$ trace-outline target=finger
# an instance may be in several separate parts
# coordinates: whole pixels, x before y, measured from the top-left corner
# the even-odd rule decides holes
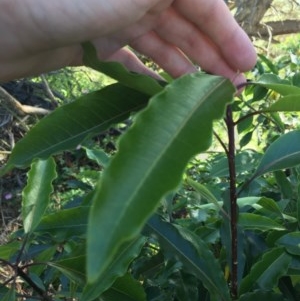
[[[160,37],[166,41],[175,45],[180,49],[192,60],[204,70],[211,73],[225,76],[231,78],[236,75],[236,70],[232,69],[221,55],[220,51],[207,36],[200,31],[196,26],[180,16],[174,9],[170,9],[161,16],[161,20],[155,31]]]
[[[6,60],[1,62],[0,75],[0,81],[6,82],[11,80],[29,76],[34,76],[43,73],[61,68],[66,66],[75,65],[79,64],[81,62],[77,59],[80,55],[81,51],[81,46],[71,46],[43,52],[24,58],[15,58],[11,60]]]
[[[138,51],[148,56],[173,77],[175,78],[188,73],[192,73],[198,70],[196,67],[180,50],[159,37],[155,32],[151,32],[135,40],[131,45],[134,48]],[[245,78],[244,75],[232,69],[221,60],[220,60],[219,64],[214,61],[215,63],[211,69],[212,70],[205,70],[210,72],[216,74],[224,76],[228,78],[236,85],[238,85],[245,82]],[[204,61],[203,65],[207,67],[205,63],[207,59],[200,57]],[[216,59],[217,56],[212,59]]]
[[[191,21],[216,44],[219,49],[220,49],[223,56],[233,69],[243,71],[250,70],[256,62],[256,54],[250,40],[246,34],[237,23],[223,0],[175,0],[173,5],[184,17]]]
[[[106,59],[108,61],[116,61],[122,63],[129,70],[134,72],[139,73],[145,74],[153,77],[159,80],[163,79],[155,72],[149,68],[145,66],[137,56],[131,51],[127,48],[122,48]]]
[[[16,8],[16,4],[6,3],[12,1],[4,0],[0,2],[0,25],[4,22],[3,26],[7,27],[11,30],[3,33],[2,39],[17,53],[21,46],[20,54],[30,55],[34,52],[47,50],[56,47],[62,47],[93,39],[100,36],[111,34],[134,23],[143,18],[152,8],[153,13],[169,5],[173,1],[169,0],[117,0],[113,1],[101,0],[72,1],[66,0],[41,0],[37,1],[31,0],[24,0],[23,3]],[[7,26],[11,21],[16,22],[14,26]]]
[[[134,40],[130,44],[134,49],[143,54],[149,57],[173,77],[178,77],[186,73],[189,73],[197,71],[197,69],[185,55],[177,48],[163,40],[154,32],[150,32]]]

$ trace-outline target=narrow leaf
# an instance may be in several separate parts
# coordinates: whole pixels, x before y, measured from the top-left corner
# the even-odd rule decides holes
[[[24,189],[22,195],[22,215],[25,233],[29,233],[33,231],[39,223],[48,205],[50,199],[50,195],[53,191],[52,181],[56,178],[56,165],[54,160],[51,156],[48,160],[38,160],[33,163],[30,170],[28,174],[28,178],[27,185]]]
[[[274,230],[285,230],[285,227],[277,223],[277,222],[270,218],[252,213],[240,213],[238,222],[241,227],[245,230],[248,229],[265,231],[273,229]]]
[[[162,92],[153,97],[150,102],[149,107],[138,115],[133,126],[124,134],[119,144],[119,151],[111,161],[108,167],[104,172],[98,185],[95,190],[93,208],[90,213],[88,232],[88,282],[93,282],[99,277],[123,242],[130,240],[138,234],[147,220],[156,208],[163,196],[178,186],[187,163],[192,156],[207,149],[210,145],[212,137],[212,124],[214,120],[223,117],[226,104],[230,101],[234,92],[234,88],[229,80],[219,77],[197,73],[187,75],[173,82]]]
[[[214,195],[210,192],[208,188],[200,183],[197,182],[190,178],[188,178],[187,181],[188,184],[192,187],[203,197],[209,202],[214,204],[220,211],[223,211],[223,209]]]
[[[129,117],[131,112],[141,110],[147,103],[149,97],[144,94],[118,84],[114,84],[92,93],[88,94],[69,104],[63,105],[44,118],[29,131],[24,138],[19,141],[14,148],[7,164],[0,172],[2,175],[14,167],[27,167],[34,158],[45,159],[54,154],[69,149],[75,149],[83,140],[92,135],[97,134],[105,130],[113,124],[121,121]]]
[[[228,288],[221,268],[207,244],[204,243],[200,238],[196,238],[187,230],[163,221],[155,214],[148,222],[145,229],[145,232],[154,235],[159,241],[164,249],[175,256],[182,261],[188,272],[193,274],[202,281],[204,285],[210,292],[212,296],[215,295],[219,297],[219,300],[231,300],[229,296]]]
[[[97,55],[96,48],[89,42],[87,42],[82,44],[84,51],[83,61],[85,65],[105,74],[114,79],[118,81],[119,83],[138,91],[145,93],[152,96],[161,91],[166,83],[162,82],[160,83],[152,77],[142,74],[135,73],[128,70],[121,64],[117,62],[106,62],[98,60]]]
[[[300,164],[300,130],[296,130],[283,135],[273,142],[266,151],[262,158],[260,163],[252,179],[261,175],[265,173],[288,168],[295,166]]]
[[[292,257],[285,252],[283,247],[275,248],[271,250],[264,254],[261,260],[254,264],[249,274],[242,280],[240,288],[240,294],[244,294],[257,287],[265,290],[269,290],[273,289],[277,285],[279,278],[287,273],[288,268],[291,261]]]

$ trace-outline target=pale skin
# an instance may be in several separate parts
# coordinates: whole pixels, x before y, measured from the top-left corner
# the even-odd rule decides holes
[[[177,77],[186,73],[195,72],[197,65],[207,72],[224,76],[238,84],[244,81],[243,72],[249,70],[255,65],[256,59],[255,51],[248,37],[235,21],[223,0],[65,0],[0,0],[0,81],[7,81],[23,77],[35,75],[68,66],[82,65],[82,42],[91,41],[96,47],[99,59],[120,61],[133,71],[154,75],[152,71],[146,68],[130,50],[127,46],[153,59],[158,65],[172,76]]]

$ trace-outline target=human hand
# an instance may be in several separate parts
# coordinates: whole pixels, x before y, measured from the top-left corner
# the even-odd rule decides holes
[[[235,21],[223,0],[94,0],[77,1],[63,0],[14,0],[0,0],[0,30],[1,34],[0,53],[0,80],[5,81],[25,76],[34,75],[67,66],[82,64],[82,49],[80,44],[85,41],[92,41],[96,48],[100,60],[116,60],[122,62],[131,70],[154,75],[152,71],[146,68],[130,50],[124,46],[128,45],[137,51],[151,58],[167,72],[174,77],[196,71],[195,64],[210,73],[222,75],[238,83],[244,80],[243,76],[238,73],[251,69],[256,62],[256,55],[253,47],[247,36]]]

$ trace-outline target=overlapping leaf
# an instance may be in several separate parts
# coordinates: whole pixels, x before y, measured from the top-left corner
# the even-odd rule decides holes
[[[157,238],[163,248],[183,262],[188,272],[194,274],[197,278],[201,280],[212,296],[218,296],[219,300],[231,300],[229,296],[228,289],[222,270],[215,258],[213,254],[205,243],[201,241],[198,237],[196,238],[187,230],[183,228],[177,227],[169,223],[163,221],[155,214],[148,222],[144,231],[152,235]]]
[[[96,189],[88,226],[88,280],[92,283],[101,275],[118,249],[124,242],[133,238],[139,233],[147,219],[153,212],[164,195],[178,186],[182,174],[187,163],[192,156],[207,149],[212,141],[212,121],[223,116],[226,104],[230,101],[235,90],[229,81],[220,77],[196,73],[187,75],[173,82],[160,93],[152,98],[147,109],[140,113],[131,129],[121,138],[119,145],[119,151],[104,172],[100,182]],[[101,229],[100,233],[94,229]]]
[[[258,81],[254,82],[255,85],[262,86],[268,89],[269,89],[273,90],[282,95],[287,95],[300,94],[300,87],[295,86],[291,85],[288,81],[280,79],[279,77],[273,74],[264,74]]]
[[[51,157],[45,160],[38,160],[32,164],[31,169],[28,174],[28,178],[27,185],[24,189],[22,195],[22,215],[25,233],[28,233],[34,230],[39,223],[48,205],[50,199],[50,195],[53,191],[52,182],[57,175],[55,169],[56,165],[53,158]]]
[[[85,95],[74,102],[60,107],[43,119],[29,131],[25,137],[17,143],[13,151],[5,168],[0,171],[0,175],[5,173],[14,167],[24,167],[29,165],[34,158],[46,159],[51,155],[69,149],[74,149],[86,138],[91,135],[100,133],[108,128],[108,127],[129,117],[130,113],[139,110],[146,105],[149,97],[145,94],[136,91],[119,84],[114,84],[95,92]]]
[[[259,176],[265,173],[292,167],[300,164],[300,130],[296,130],[283,135],[272,143],[266,151],[262,158],[258,167],[253,177]]]
[[[128,70],[121,64],[117,62],[113,62],[109,61],[106,62],[98,60],[96,50],[90,42],[87,42],[82,44],[84,51],[83,61],[85,65],[105,74],[110,77],[116,80],[120,83],[135,90],[152,96],[161,91],[166,83],[164,82],[159,82],[153,78],[149,76],[132,72]]]
[[[275,248],[265,253],[260,261],[257,262],[252,268],[250,272],[243,280],[240,287],[240,294],[246,293],[258,287],[265,290],[271,290],[277,285],[278,279],[282,276],[286,274],[288,268],[292,258],[284,250],[281,246],[280,248]]]

